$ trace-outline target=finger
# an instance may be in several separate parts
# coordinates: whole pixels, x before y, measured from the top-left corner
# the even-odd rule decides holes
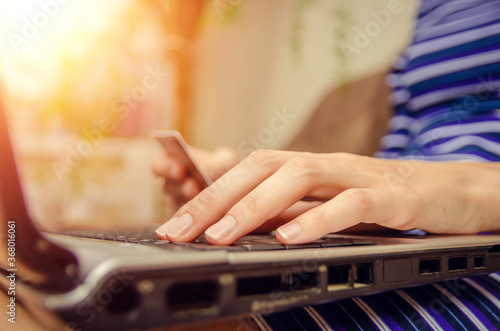
[[[275,230],[280,226],[286,224],[300,215],[324,203],[319,201],[307,202],[303,201],[299,201],[274,217],[268,220],[260,226],[253,231],[260,233],[270,232]]]
[[[174,197],[183,197],[183,194],[181,190],[182,182],[183,181],[179,181],[167,179],[168,180],[165,180],[163,188],[166,193]]]
[[[172,158],[165,154],[164,154],[159,157],[153,161],[152,166],[152,170],[156,175],[164,177],[171,180],[177,180],[179,181],[185,178],[187,172],[186,167],[176,160],[177,159]]]
[[[182,183],[180,192],[181,191],[184,197],[188,200],[194,198],[197,194],[201,192],[201,188],[199,184],[194,178],[190,177],[188,177]]]
[[[236,166],[222,176],[215,182],[204,190],[193,199],[187,203],[177,211],[171,219],[157,229],[157,233],[160,238],[164,238],[175,241],[186,242],[192,240],[201,234],[211,225],[217,221],[237,202],[278,169],[284,163],[295,156],[296,152],[286,152],[266,151],[262,150],[253,153]]]
[[[325,198],[331,198],[343,190],[343,185],[360,185],[359,177],[363,179],[363,175],[353,176],[351,168],[340,165],[327,159],[306,155],[293,158],[288,161],[274,174],[268,178],[240,201],[234,205],[220,221],[210,227],[205,232],[208,241],[214,244],[227,245],[264,224],[268,220],[282,212],[305,196]]]
[[[167,195],[171,197],[178,209],[179,208],[199,193],[201,190],[200,186],[196,180],[190,177],[188,177],[181,181],[173,180],[166,179],[164,186],[164,190]]]
[[[205,231],[206,236],[208,241],[215,244],[226,245],[232,243],[240,237],[252,231],[264,223],[282,212],[294,204],[307,194],[312,189],[324,180],[320,174],[320,169],[325,168],[327,161],[303,157],[298,157],[287,162],[268,178],[232,207],[225,216],[225,217]]]
[[[170,198],[171,201],[175,208],[173,211],[177,210],[189,200],[184,194],[182,190],[182,181],[180,181],[166,180],[164,186],[165,196]]]
[[[331,200],[299,216],[294,220],[281,227],[277,231],[277,237],[281,242],[289,244],[302,243],[312,241],[326,234],[342,230],[362,222],[367,223],[391,224],[391,227],[404,227],[408,226],[408,221],[412,219],[411,214],[411,207],[406,203],[406,199],[397,199],[393,191],[378,189],[350,189],[341,193]]]

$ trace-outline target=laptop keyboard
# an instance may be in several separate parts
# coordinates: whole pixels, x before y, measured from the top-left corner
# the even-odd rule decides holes
[[[310,243],[287,245],[281,243],[271,234],[248,235],[241,238],[231,245],[227,246],[219,246],[208,243],[203,235],[191,242],[187,243],[179,243],[158,239],[154,231],[149,230],[145,231],[118,231],[100,232],[90,231],[73,230],[69,231],[57,232],[57,234],[61,234],[84,238],[151,246],[169,249],[178,249],[183,248],[206,251],[213,250],[246,251],[290,250],[293,249],[304,249],[328,247],[356,246],[361,245],[372,245],[376,244],[374,241],[363,239],[344,238],[334,234],[323,237]]]

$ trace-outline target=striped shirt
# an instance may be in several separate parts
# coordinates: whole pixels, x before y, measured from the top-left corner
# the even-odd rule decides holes
[[[433,161],[460,160],[495,161],[500,160],[500,0],[457,0],[449,1],[430,0],[422,2],[412,44],[398,58],[392,72],[386,80],[394,90],[392,97],[395,113],[389,124],[388,133],[381,139],[381,149],[375,156],[385,158],[409,158]]]
[[[309,331],[340,330],[460,330],[468,331],[473,330],[500,330],[500,275],[495,273],[487,276],[477,276],[387,292],[368,296],[342,300],[318,305],[306,306],[268,315],[256,314],[252,316],[253,323],[262,330],[305,330]]]
[[[392,100],[395,112],[389,124],[388,131],[381,141],[381,148],[375,157],[440,161],[457,160],[500,161],[500,0],[423,0],[419,12],[412,43],[398,58],[391,73],[387,78],[387,82],[393,89]],[[252,317],[256,326],[263,330],[500,330],[500,272],[489,275],[478,276],[338,301],[314,306],[307,306],[269,315],[256,314]]]

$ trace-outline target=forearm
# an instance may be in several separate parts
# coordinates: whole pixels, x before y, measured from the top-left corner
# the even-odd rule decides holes
[[[386,179],[385,185],[390,188],[391,194],[395,197],[400,196],[407,201],[406,216],[400,219],[407,219],[410,228],[417,227],[432,233],[462,234],[484,232],[500,232],[500,162],[453,161],[449,162],[436,162],[405,160],[388,160],[378,159],[379,163],[393,163],[392,170],[382,174]],[[385,226],[403,229],[405,222],[388,222]]]

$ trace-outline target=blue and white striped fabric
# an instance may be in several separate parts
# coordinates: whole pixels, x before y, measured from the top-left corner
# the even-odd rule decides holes
[[[395,113],[389,124],[388,133],[383,137],[377,157],[386,158],[420,159],[430,161],[472,160],[481,161],[500,161],[500,0],[423,0],[421,6],[412,43],[396,62],[393,71],[386,80],[394,89],[392,97]],[[448,282],[444,282],[312,306],[303,307],[280,313],[253,316],[255,323],[263,330],[500,330],[500,274],[494,274],[472,277]]]
[[[395,89],[391,98],[396,112],[389,124],[389,131],[381,141],[381,149],[375,156],[385,158],[409,158],[433,161],[460,160],[500,161],[500,0],[473,0],[433,1],[429,0],[422,3],[412,43],[396,62],[394,70],[388,77],[387,82]]]
[[[255,323],[261,330],[305,330],[309,331],[342,330],[483,330],[500,330],[500,275],[492,274],[488,276],[480,276],[472,277],[372,295],[312,306],[307,306],[265,316],[261,315],[252,316]]]

